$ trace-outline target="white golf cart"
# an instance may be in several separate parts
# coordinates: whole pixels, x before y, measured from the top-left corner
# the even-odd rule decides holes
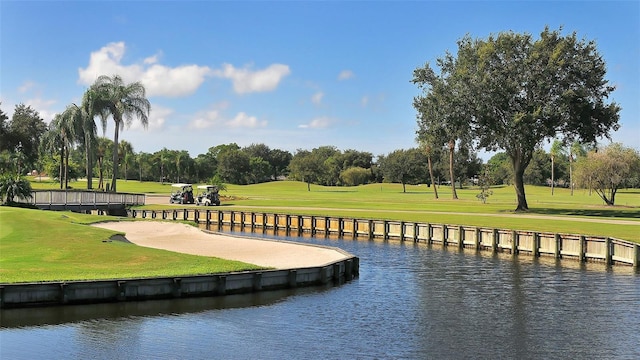
[[[197,205],[201,205],[208,206],[214,205],[218,206],[220,205],[219,192],[218,187],[214,185],[200,185],[196,187],[202,190],[198,195],[195,200]]]
[[[171,186],[177,190],[173,191],[170,197],[170,203],[189,204],[194,204],[194,200],[192,184],[178,183]]]

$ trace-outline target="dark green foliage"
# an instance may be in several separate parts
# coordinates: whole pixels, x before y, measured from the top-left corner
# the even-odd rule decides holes
[[[400,182],[403,186],[403,192],[406,192],[406,184],[416,184],[425,183],[428,176],[427,162],[426,155],[421,151],[417,149],[411,149],[407,150],[397,150],[392,152],[385,157],[381,157],[379,161],[381,170],[386,182]]]
[[[30,183],[26,178],[17,174],[9,173],[0,174],[0,202],[6,205],[13,203],[16,197],[19,197],[25,199],[29,199],[32,197],[31,192],[32,191]]]
[[[451,96],[432,96],[449,104],[443,108],[454,112],[443,114],[432,110],[439,117],[439,123],[451,123],[457,130],[460,116],[465,117],[474,139],[480,147],[490,151],[504,150],[511,160],[518,203],[516,211],[527,211],[528,207],[524,187],[524,175],[537,149],[545,139],[552,139],[559,135],[569,142],[576,140],[589,143],[618,129],[619,107],[615,102],[606,102],[614,87],[609,85],[605,78],[606,66],[593,41],[579,40],[575,33],[566,36],[561,34],[561,29],[553,31],[546,28],[537,40],[527,33],[502,32],[484,39],[472,39],[469,35],[458,41],[458,50],[455,57],[448,53],[437,61],[444,75],[436,76],[427,64],[423,69],[417,69],[414,73],[431,80],[430,87],[420,86],[428,92],[447,94]],[[449,87],[449,90],[439,91],[441,86]]]

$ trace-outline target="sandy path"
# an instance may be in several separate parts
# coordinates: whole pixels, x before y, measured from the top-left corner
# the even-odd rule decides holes
[[[178,223],[147,221],[123,221],[121,222],[108,222],[93,224],[95,226],[124,233],[127,240],[140,246],[155,248],[196,255],[209,256],[241,261],[261,266],[283,269],[320,266],[350,257],[349,254],[338,249],[283,241],[268,240],[207,233],[189,225]]]

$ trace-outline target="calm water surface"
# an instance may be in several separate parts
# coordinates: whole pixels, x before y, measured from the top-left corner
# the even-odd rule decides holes
[[[369,359],[640,359],[640,275],[627,267],[611,270],[599,265],[564,262],[562,267],[553,260],[535,260],[522,256],[516,262],[509,256],[490,255],[408,243],[294,238],[300,241],[338,246],[360,257],[360,278],[342,285],[219,298],[186,299],[1,311],[0,359]]]

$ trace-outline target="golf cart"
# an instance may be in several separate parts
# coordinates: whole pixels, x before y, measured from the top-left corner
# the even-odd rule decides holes
[[[196,204],[199,205],[209,206],[213,205],[220,206],[219,192],[218,187],[214,185],[200,185],[196,187],[202,190],[196,198]]]
[[[176,184],[172,184],[172,188],[176,188],[176,191],[171,193],[170,199],[170,203],[189,204],[193,204],[194,202],[193,190],[191,184],[178,183]]]

